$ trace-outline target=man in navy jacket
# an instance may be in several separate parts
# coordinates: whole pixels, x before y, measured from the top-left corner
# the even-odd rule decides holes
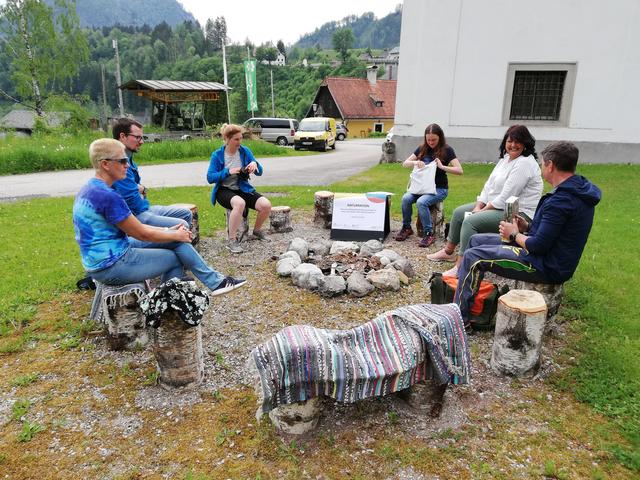
[[[112,127],[113,138],[120,141],[125,147],[126,154],[129,159],[129,165],[125,178],[114,183],[113,187],[124,199],[131,211],[141,223],[158,227],[173,227],[181,222],[187,229],[191,228],[192,214],[189,208],[157,205],[151,206],[146,196],[147,188],[142,185],[138,167],[133,159],[133,154],[138,152],[143,142],[143,135],[142,124],[129,118],[119,118]]]
[[[499,229],[500,234],[477,234],[471,237],[469,248],[465,252],[458,273],[458,286],[454,300],[460,307],[463,318],[468,325],[471,305],[485,272],[490,271],[504,277],[536,283],[560,284],[570,279],[577,267],[593,223],[594,210],[601,198],[601,190],[585,178],[575,174],[579,151],[571,142],[555,142],[542,151],[541,170],[543,178],[555,188],[540,199],[531,225],[518,218],[516,222],[501,222]]]

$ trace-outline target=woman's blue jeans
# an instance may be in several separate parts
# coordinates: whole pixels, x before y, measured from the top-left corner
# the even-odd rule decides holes
[[[182,278],[185,268],[191,271],[195,277],[210,289],[214,289],[224,280],[225,276],[209,267],[191,244],[181,242],[161,243],[144,242],[130,238],[130,247],[124,255],[108,268],[89,273],[94,279],[104,284],[117,285],[140,282],[160,275],[162,283],[174,277]]]
[[[407,192],[402,196],[402,206],[403,228],[411,228],[412,207],[413,203],[417,204],[418,215],[421,221],[425,235],[432,233],[432,224],[429,206],[433,205],[444,200],[448,194],[448,188],[437,188],[435,194],[430,194],[418,195]]]

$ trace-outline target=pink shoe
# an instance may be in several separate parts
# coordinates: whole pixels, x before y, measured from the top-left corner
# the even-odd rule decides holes
[[[455,266],[450,269],[444,272],[442,272],[442,276],[445,276],[454,278],[458,278],[458,268],[459,267]]]
[[[426,256],[430,260],[438,262],[452,262],[456,261],[457,257],[455,253],[448,254],[444,248],[434,253]]]

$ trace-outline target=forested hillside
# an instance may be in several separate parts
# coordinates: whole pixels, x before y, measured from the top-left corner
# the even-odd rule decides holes
[[[101,67],[105,68],[105,83],[109,113],[117,114],[117,85],[115,79],[115,63],[112,39],[118,39],[122,81],[126,82],[132,79],[156,79],[224,82],[221,50],[214,50],[200,26],[189,21],[172,28],[164,22],[152,29],[148,27],[117,27],[86,30],[90,59],[80,67],[78,75],[64,84],[54,83],[46,86],[49,93],[69,95],[91,110],[95,117],[102,116],[102,96]],[[328,75],[355,76],[364,77],[366,65],[355,59],[355,54],[344,64],[334,68],[327,64],[316,68],[300,66],[301,57],[287,59],[291,64],[284,67],[274,67],[258,64],[257,73],[257,89],[259,108],[254,114],[272,116],[271,101],[270,70],[273,70],[276,116],[300,118],[306,113],[323,78]],[[234,45],[227,48],[227,60],[229,84],[233,90],[230,96],[232,121],[241,122],[252,115],[246,108],[246,89],[243,66],[247,53],[246,45]],[[223,122],[227,119],[226,103],[222,101],[207,105],[206,122],[212,124]],[[0,57],[0,89],[17,96],[7,65],[8,57]],[[142,113],[151,105],[147,100],[125,93],[125,110],[129,113]],[[308,58],[318,63],[334,58],[329,52],[310,49]]]
[[[139,26],[148,25],[153,27],[164,21],[170,25],[174,26],[185,21],[196,21],[192,14],[184,10],[183,6],[176,0],[138,0],[134,2],[127,0],[110,0],[106,2],[102,0],[76,0],[77,13],[82,27],[97,27],[118,25],[129,26]],[[44,0],[48,5],[55,6],[55,0]]]
[[[375,49],[392,48],[399,45],[402,14],[402,9],[400,4],[394,12],[380,19],[376,19],[373,13],[366,13],[361,16],[348,16],[339,21],[327,22],[313,32],[302,36],[294,46],[302,49],[318,45],[323,48],[332,48],[332,34],[339,28],[347,27],[351,29],[355,38],[354,48],[371,48]]]

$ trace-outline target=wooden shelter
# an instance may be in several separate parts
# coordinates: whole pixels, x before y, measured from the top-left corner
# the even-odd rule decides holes
[[[215,102],[219,100],[221,92],[226,92],[230,88],[216,82],[176,81],[156,80],[132,80],[119,86],[123,90],[127,90],[138,96],[149,98],[153,103],[152,124],[173,130],[187,129],[194,130],[203,130],[205,126],[203,110],[205,102]],[[182,104],[192,104],[191,112],[185,112]]]

